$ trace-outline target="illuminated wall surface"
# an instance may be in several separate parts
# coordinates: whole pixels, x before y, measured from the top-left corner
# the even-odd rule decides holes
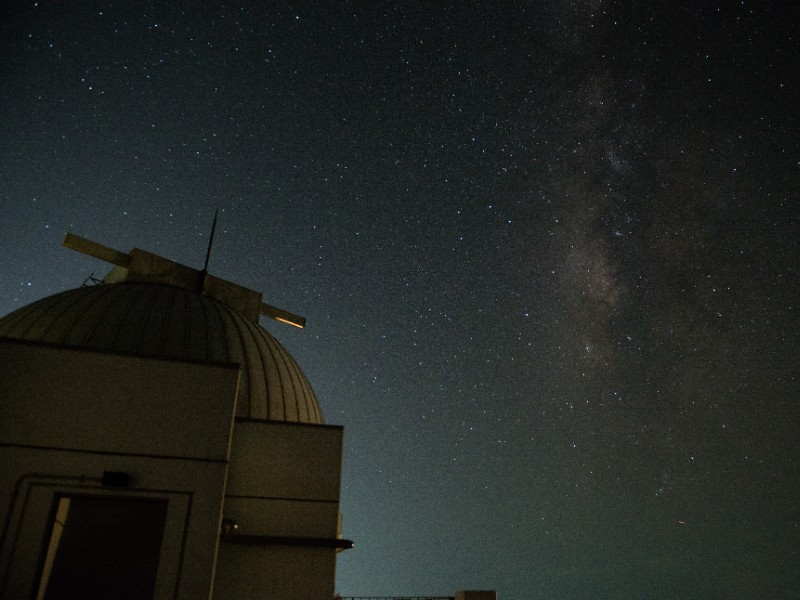
[[[177,272],[169,261],[141,253],[150,262],[138,272],[123,273],[121,281],[67,292],[43,300],[0,319],[0,524],[0,598],[9,600],[79,598],[232,598],[331,599],[334,594],[336,553],[351,544],[340,538],[339,498],[343,428],[324,425],[313,392],[295,362],[258,323],[258,315],[244,315],[205,289],[191,290],[194,271]],[[232,287],[218,279],[212,286]]]
[[[331,598],[334,584],[342,428],[234,418],[238,368],[230,365],[213,365],[97,353],[5,339],[0,342],[0,398],[0,450],[3,520],[0,592],[1,598],[196,598],[209,597],[215,580],[213,598],[281,597],[286,598]],[[222,517],[237,521],[239,531],[223,539],[219,536]]]

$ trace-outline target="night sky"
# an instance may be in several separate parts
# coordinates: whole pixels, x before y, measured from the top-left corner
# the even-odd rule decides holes
[[[221,209],[209,272],[263,292],[265,301],[308,318],[306,330],[263,322],[293,353],[313,384],[328,422],[346,427],[342,501],[345,534],[357,547],[339,555],[336,590],[343,595],[451,594],[458,589],[497,589],[502,600],[589,598],[797,598],[800,593],[800,328],[800,8],[796,3],[705,2],[325,2],[81,2],[5,2],[0,13],[0,315],[106,272],[109,265],[60,247],[66,230],[127,252],[135,246],[202,269],[215,207]]]

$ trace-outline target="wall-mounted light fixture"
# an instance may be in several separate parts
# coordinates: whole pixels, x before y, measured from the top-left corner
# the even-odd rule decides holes
[[[239,527],[237,522],[233,520],[228,518],[224,518],[221,523],[221,528],[220,533],[221,537],[226,538],[233,535],[237,532]]]

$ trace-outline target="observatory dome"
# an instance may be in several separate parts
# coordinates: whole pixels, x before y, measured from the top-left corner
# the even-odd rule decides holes
[[[50,296],[19,309],[0,319],[0,337],[50,343],[99,351],[196,361],[238,363],[241,368],[236,416],[257,419],[322,424],[323,417],[313,390],[299,366],[283,346],[256,322],[206,293],[163,283],[126,281],[78,288]]]

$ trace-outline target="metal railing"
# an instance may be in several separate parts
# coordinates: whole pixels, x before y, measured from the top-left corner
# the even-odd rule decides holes
[[[389,597],[363,596],[354,597],[352,596],[343,597],[337,596],[335,600],[455,600],[455,597],[451,596],[393,596]]]

